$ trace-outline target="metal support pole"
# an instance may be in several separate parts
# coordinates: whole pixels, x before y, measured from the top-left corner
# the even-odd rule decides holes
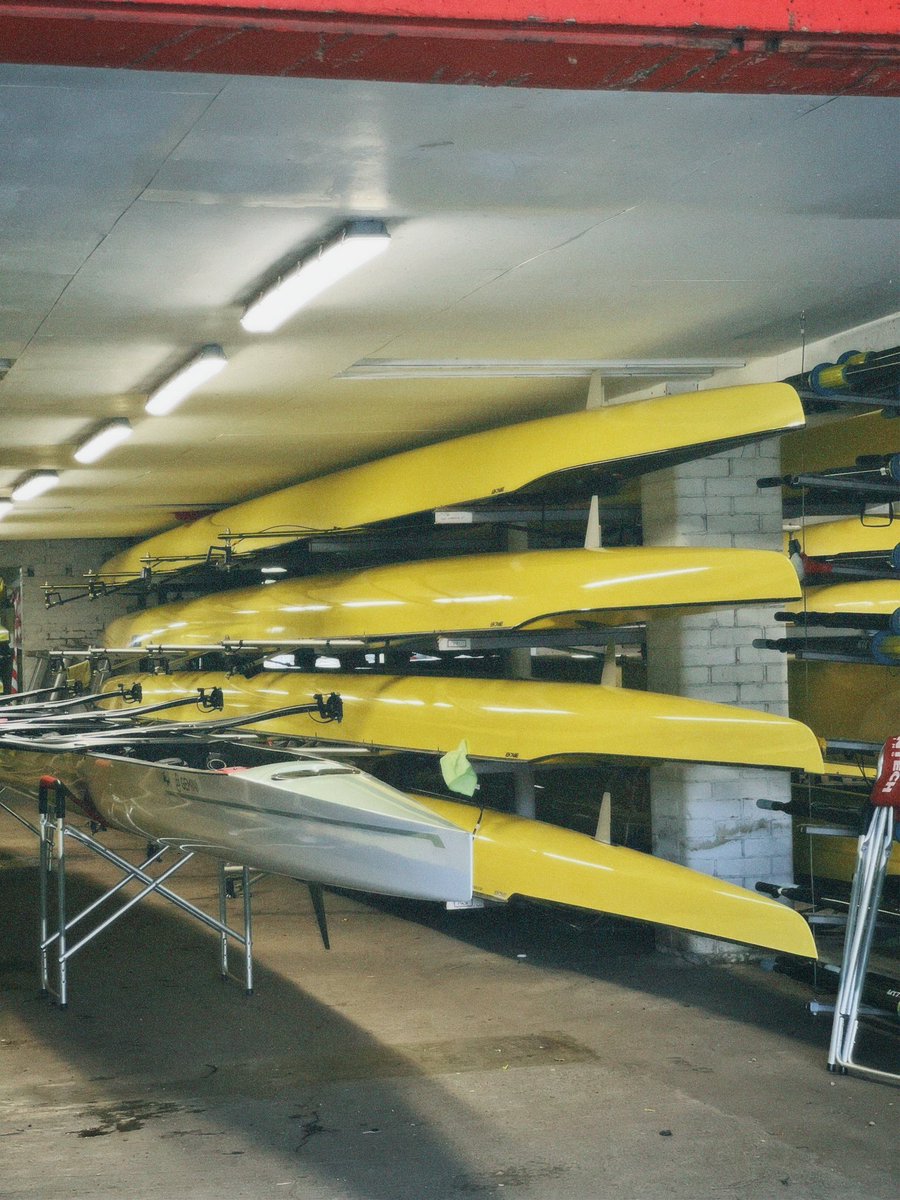
[[[39,782],[38,793],[40,854],[39,867],[39,943],[41,994],[55,996],[61,1008],[67,1007],[67,975],[65,957],[66,866],[65,859],[65,826],[66,812],[65,789],[60,781],[51,776],[43,776]],[[49,901],[50,879],[56,861],[56,932],[50,934]],[[58,939],[56,961],[57,971],[55,992],[50,978],[49,945]]]
[[[111,887],[94,901],[81,910],[70,920],[66,924],[66,931],[70,930],[81,921],[124,888],[130,882],[131,876],[127,875],[116,884]],[[140,877],[137,872],[143,872],[149,866],[160,859],[167,851],[167,847],[158,847],[153,854],[146,858],[134,872],[135,876]],[[56,940],[58,933],[52,933],[47,938],[48,947]]]
[[[245,972],[246,994],[251,996],[253,992],[252,928],[251,882],[249,868],[245,865],[242,872],[243,896],[244,941],[245,949]]]
[[[219,920],[222,926],[225,927],[227,914],[226,907],[227,896],[226,889],[226,863],[220,860],[217,865],[219,912]],[[228,978],[228,950],[227,935],[223,927],[220,933],[220,972],[223,982]]]
[[[535,819],[536,813],[536,799],[533,769],[528,765],[514,772],[514,779],[515,811],[517,815],[530,819]]]
[[[68,956],[66,942],[66,862],[65,839],[65,790],[60,782],[56,780],[55,793],[55,832],[57,875],[57,932],[58,936],[57,953],[58,993],[59,1006],[64,1010],[67,1006],[68,979],[67,966]]]
[[[162,884],[194,857],[195,851],[189,851],[159,876],[151,880],[144,888],[69,949],[65,949],[62,936],[60,940],[60,961],[61,965],[116,921],[138,903],[152,893],[167,890],[162,888]]]
[[[39,940],[41,994],[47,997],[50,993],[48,955],[48,942],[49,924],[48,915],[49,895],[50,849],[48,839],[47,792],[40,792],[39,797]]]

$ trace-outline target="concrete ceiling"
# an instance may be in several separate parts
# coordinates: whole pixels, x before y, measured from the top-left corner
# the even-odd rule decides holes
[[[798,345],[802,311],[809,341],[882,317],[896,308],[896,102],[888,99],[551,91],[154,73],[0,65],[0,356],[14,363],[0,383],[0,498],[32,468],[59,470],[59,488],[12,511],[0,526],[0,538],[131,537],[174,524],[173,514],[213,506],[394,450],[528,417],[584,407],[586,379],[343,379],[338,376],[361,359],[624,359],[769,357]],[[273,268],[354,217],[381,217],[392,233],[391,249],[270,335],[249,335],[238,324],[245,302]],[[166,418],[145,415],[146,393],[195,350],[212,341],[226,348],[229,367]],[[98,422],[118,415],[132,419],[134,436],[93,468],[74,463],[73,448]]]

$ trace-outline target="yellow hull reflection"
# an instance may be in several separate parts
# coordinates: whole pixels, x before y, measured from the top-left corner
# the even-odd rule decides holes
[[[834,740],[843,739],[882,743],[900,730],[900,667],[823,661],[793,660],[788,663],[790,710],[792,716],[812,728],[819,738]]]
[[[268,535],[235,542],[234,553],[243,554],[295,541],[321,530],[346,530],[434,509],[516,492],[539,485],[552,475],[595,468],[597,475],[631,474],[800,425],[805,422],[797,393],[784,383],[727,388],[667,397],[548,418],[481,432],[398,454],[301,483],[231,506],[186,526],[161,533],[107,560],[101,572],[139,575],[146,558],[167,557],[162,570],[178,570],[222,540],[223,533]]]
[[[791,475],[821,471],[836,467],[852,467],[859,456],[874,455],[887,455],[900,452],[900,421],[883,417],[881,409],[815,425],[808,425],[803,429],[785,435],[781,442],[781,473]]]
[[[821,753],[812,732],[799,723],[777,715],[691,699],[585,684],[354,674],[262,672],[250,680],[223,674],[183,672],[171,675],[140,675],[145,704],[180,697],[201,688],[222,687],[225,698],[225,715],[250,714],[282,706],[308,703],[315,693],[338,691],[344,703],[344,722],[318,727],[306,716],[280,718],[258,726],[267,732],[296,736],[321,736],[334,741],[443,754],[467,740],[471,757],[531,761],[570,755],[584,755],[741,764],[822,771]],[[198,711],[186,706],[171,714],[176,720],[203,719]],[[136,677],[115,678],[129,687]]]
[[[504,902],[514,895],[624,916],[809,958],[818,957],[809,927],[798,913],[771,899],[685,867],[629,849],[598,842],[584,834],[513,815],[416,794],[414,798],[435,813],[474,835],[474,887],[477,894]]]
[[[263,641],[316,640],[498,630],[551,625],[573,627],[586,623],[618,623],[639,621],[658,608],[763,602],[800,596],[799,582],[790,561],[776,552],[749,550],[640,547],[627,549],[579,549],[479,555],[415,562],[243,588],[145,610],[114,621],[106,630],[106,646],[119,647],[153,644],[204,646],[226,640]]]

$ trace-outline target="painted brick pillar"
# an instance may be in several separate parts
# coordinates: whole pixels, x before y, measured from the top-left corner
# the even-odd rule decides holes
[[[756,808],[757,797],[788,801],[791,795],[788,771],[672,763],[659,765],[650,774],[654,850],[655,854],[752,889],[758,879],[788,882],[792,878],[790,818]],[[645,544],[737,547],[781,550],[783,542],[780,489],[757,489],[756,478],[780,474],[777,438],[646,476],[641,487]],[[654,620],[648,627],[648,686],[651,690],[783,713],[787,712],[787,675],[785,657],[777,652],[753,649],[753,639],[783,635],[783,627],[773,622],[774,606],[749,606]],[[746,949],[708,938],[665,932],[660,944],[690,955],[723,960],[748,957]]]

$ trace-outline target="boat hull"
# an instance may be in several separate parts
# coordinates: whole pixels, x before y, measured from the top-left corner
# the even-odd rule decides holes
[[[900,576],[896,579],[880,579],[843,583],[806,589],[803,600],[785,606],[787,612],[825,614],[830,616],[867,617],[879,617],[889,621],[900,607]]]
[[[118,677],[108,687],[141,683],[145,703],[182,698],[202,688],[222,688],[226,715],[248,714],[309,702],[316,693],[336,690],[343,701],[344,719],[324,728],[328,740],[436,754],[455,749],[465,739],[472,758],[534,761],[573,755],[726,763],[822,771],[821,754],[813,733],[800,723],[778,715],[680,697],[587,684],[358,674],[346,675],[263,672],[250,679],[218,673],[183,673]],[[260,723],[266,733],[310,738],[323,730],[304,715]],[[205,718],[196,708],[175,709],[173,719],[192,720]]]
[[[100,571],[105,575],[138,576],[149,560],[166,559],[161,568],[169,573],[191,565],[230,534],[233,554],[241,555],[296,541],[325,530],[349,530],[434,509],[483,500],[527,490],[566,490],[588,495],[593,490],[614,489],[622,479],[805,424],[802,407],[795,389],[781,383],[709,390],[698,394],[682,394],[537,420],[473,434],[394,455],[294,485],[229,507],[186,526],[163,532],[105,561]]]
[[[229,773],[95,753],[56,753],[0,748],[0,779],[26,794],[36,794],[42,776],[58,777],[90,816],[155,843],[211,855],[218,859],[311,882],[418,899],[466,902],[472,895],[472,836],[372,776],[337,764],[286,759]],[[220,744],[212,752],[224,753]]]
[[[515,554],[488,554],[415,562],[236,589],[141,611],[111,622],[105,633],[107,647],[129,647],[151,644],[205,646],[223,641],[286,642],[426,635],[624,623],[645,620],[658,610],[726,604],[746,604],[800,597],[799,581],[789,561],[779,553],[751,550],[636,547],[624,549],[547,550]]]
[[[573,831],[512,815],[425,796],[416,797],[424,806],[471,832],[474,838],[474,886],[477,894],[501,901],[517,896],[609,913],[766,948],[776,952],[816,958],[816,948],[808,925],[798,913],[775,901],[748,890],[679,865],[626,848],[610,845]]]
[[[36,794],[41,777],[57,777],[92,817],[148,840],[316,883],[411,898],[466,903],[475,894],[500,903],[517,896],[647,921],[806,957],[816,957],[807,925],[794,912],[761,896],[681,866],[544,823],[448,800],[402,795],[359,772],[340,775],[340,797],[335,798],[333,771],[347,771],[337,764],[324,763],[321,775],[291,779],[292,773],[309,769],[304,760],[277,761],[230,774],[91,752],[52,753],[0,747],[0,780],[22,792]],[[357,778],[358,791],[347,784]]]
[[[797,539],[804,553],[811,557],[831,558],[842,555],[877,554],[890,554],[900,542],[900,518],[870,516],[866,523],[854,518],[805,525],[801,531],[787,536]]]

